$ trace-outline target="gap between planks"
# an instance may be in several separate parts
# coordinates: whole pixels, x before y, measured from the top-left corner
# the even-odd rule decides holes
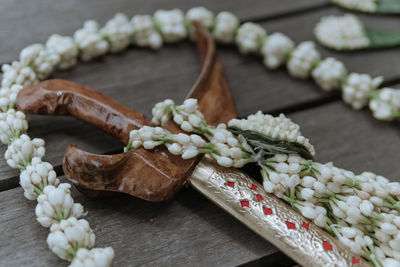
[[[249,21],[260,23],[275,20],[281,19],[292,16],[293,17],[297,15],[301,15],[307,13],[323,9],[332,6],[332,4],[328,1],[324,3],[321,3],[311,6],[300,8],[296,10],[292,10],[285,12],[283,11],[279,13],[270,15],[260,16],[252,16],[247,18],[247,17],[240,19],[241,23]],[[0,65],[7,64],[11,64],[11,62],[1,62]],[[2,74],[1,67],[0,69],[0,74]],[[132,47],[127,48],[132,50]]]

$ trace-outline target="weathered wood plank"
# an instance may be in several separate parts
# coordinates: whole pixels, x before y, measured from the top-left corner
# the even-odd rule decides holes
[[[187,93],[200,69],[193,45],[188,43],[171,46],[167,46],[157,53],[143,49],[131,49],[123,54],[111,55],[87,64],[81,64],[69,71],[57,73],[53,76],[75,81],[100,90],[123,104],[139,110],[149,115],[151,107],[155,103],[167,97],[171,97],[180,102]],[[219,53],[228,77],[238,109],[239,115],[243,116],[259,109],[270,110],[315,100],[328,96],[312,82],[293,79],[282,69],[275,71],[268,71],[261,63],[261,59],[239,55],[233,47],[220,47]],[[389,50],[371,51],[357,53],[339,54],[322,48],[323,54],[338,55],[346,64],[350,70],[367,72],[376,75],[383,75],[390,78],[396,77],[396,66],[399,64],[392,55],[398,48]],[[278,30],[285,32],[297,41],[305,40],[311,38],[312,28],[321,15],[337,11],[333,7],[310,14],[296,16],[268,22],[263,24],[269,31]],[[80,124],[75,125],[73,121],[69,121],[69,126],[76,136],[72,137],[64,136],[60,133],[58,140],[53,139],[57,144],[53,145],[51,140],[47,140],[45,132],[37,132],[35,128],[35,117],[31,124],[31,135],[43,137],[48,141],[48,151],[46,159],[55,164],[60,162],[64,151],[68,144],[84,137],[80,138],[79,133]],[[15,179],[9,179],[17,174],[6,167],[4,161],[0,161],[0,189],[9,188],[16,185]],[[93,133],[99,139],[92,139],[102,144],[108,145],[111,140]],[[49,125],[56,128],[64,123],[54,119]],[[397,23],[390,18],[386,19],[388,29]],[[93,145],[89,150],[101,153],[108,152],[112,148],[93,150]],[[0,152],[6,150],[2,145]],[[304,27],[296,27],[297,23]],[[174,67],[170,68],[173,61]]]
[[[347,53],[330,50],[318,45],[318,48],[323,57],[332,56],[344,62],[349,71],[365,73],[376,76],[381,75],[388,79],[392,79],[399,78],[400,61],[394,55],[400,53],[400,47],[389,49],[372,50],[368,51],[348,52]],[[343,14],[343,10],[332,6],[332,7],[305,13],[283,19],[279,19],[267,22],[262,25],[271,33],[275,31],[281,31],[289,36],[298,43],[302,41],[311,40],[315,40],[313,33],[313,28],[322,16],[331,15],[338,15]],[[366,14],[358,13],[357,16],[367,25],[371,28],[393,30],[397,30],[400,26],[399,18],[393,17],[372,16]]]
[[[324,5],[330,1],[324,0],[271,0],[267,1],[257,0],[239,1],[241,0],[225,1],[215,1],[209,0],[200,2],[193,0],[144,1],[120,0],[107,1],[87,0],[83,1],[77,0],[64,1],[60,0],[34,0],[26,1],[0,0],[0,36],[2,43],[0,50],[0,63],[4,63],[9,62],[17,58],[21,49],[26,46],[36,42],[45,42],[50,35],[55,33],[67,35],[72,35],[74,31],[80,27],[84,20],[91,19],[97,20],[102,24],[118,12],[123,12],[130,16],[137,14],[151,14],[158,9],[164,9],[179,8],[185,11],[194,6],[203,5],[216,12],[224,10],[228,10],[236,14],[242,19],[246,19],[273,16],[301,9]]]
[[[188,266],[230,266],[248,262],[277,250],[260,238],[213,204],[191,189],[187,189],[180,193],[174,201],[166,203],[152,203],[126,196],[111,199],[95,200],[89,199],[74,190],[74,199],[82,204],[89,213],[86,218],[90,223],[97,236],[96,244],[100,247],[111,246],[115,249],[116,255],[114,266]],[[2,259],[1,266],[61,266],[66,265],[60,260],[48,249],[45,240],[49,230],[42,227],[35,221],[34,210],[34,202],[30,202],[24,199],[21,188],[17,188],[0,193],[0,223],[3,233],[0,238],[0,255]]]
[[[293,120],[301,125],[302,132],[305,136],[309,137],[316,150],[316,160],[320,162],[334,162],[336,166],[348,169],[356,173],[360,173],[364,171],[371,171],[384,176],[394,181],[400,181],[400,168],[398,163],[400,142],[399,122],[390,122],[378,121],[371,116],[370,112],[366,110],[360,111],[354,111],[348,106],[341,102],[335,102],[311,109],[289,115]]]
[[[248,230],[201,196],[192,189],[186,189],[180,193],[174,201],[167,203],[149,203],[126,196],[100,200],[89,199],[74,191],[75,200],[82,203],[89,212],[87,217],[98,236],[97,246],[113,246],[116,251],[116,266],[137,265],[153,266],[190,265],[230,266],[256,260],[277,251],[272,246]],[[398,158],[398,149],[400,142],[397,124],[376,121],[365,111],[356,112],[338,101],[324,106],[289,115],[295,121],[301,124],[304,135],[309,136],[317,151],[317,160],[322,162],[333,160],[337,165],[358,172],[369,170],[385,175],[394,180],[400,181],[400,170],[397,161],[388,159]],[[0,192],[0,228],[4,230],[0,238],[0,255],[5,265],[36,265],[40,263],[55,266],[61,263],[47,248],[45,241],[47,230],[40,227],[34,220],[34,203],[24,199],[20,188]]]
[[[81,64],[69,71],[55,73],[54,77],[63,78],[86,85],[99,90],[123,104],[142,112],[147,116],[151,117],[151,109],[154,104],[167,98],[173,98],[178,103],[182,102],[200,72],[200,64],[193,44],[186,43],[166,47],[157,53],[143,49],[132,49],[123,54],[106,56],[102,59],[86,64]],[[218,52],[226,72],[240,116],[248,114],[257,109],[270,109],[316,99],[325,94],[320,90],[315,90],[314,85],[307,81],[288,79],[284,69],[274,72],[266,71],[265,67],[251,57],[241,56],[232,48],[223,48]],[[116,143],[100,132],[75,120],[58,117],[31,116],[29,133],[34,137],[40,137],[45,138],[47,151],[45,159],[54,164],[59,166],[66,147],[71,143],[78,142],[78,146],[89,141],[86,145],[87,150],[99,153],[104,153],[112,150]],[[5,164],[5,160],[0,160],[0,189],[9,188],[15,180],[9,179],[19,173],[9,169]],[[0,146],[0,155],[5,151],[6,146]]]

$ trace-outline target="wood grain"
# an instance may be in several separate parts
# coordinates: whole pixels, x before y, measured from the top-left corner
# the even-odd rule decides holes
[[[10,62],[18,57],[20,50],[26,46],[36,42],[44,43],[50,35],[56,33],[64,35],[72,35],[74,31],[81,27],[82,23],[86,20],[93,19],[103,24],[118,12],[123,12],[130,16],[137,14],[152,14],[158,9],[166,9],[179,8],[185,11],[194,6],[204,6],[215,12],[226,10],[235,13],[240,19],[247,20],[254,18],[266,18],[295,11],[301,9],[305,9],[325,5],[330,1],[326,0],[269,0],[268,2],[261,0],[241,0],[219,1],[208,0],[204,1],[188,0],[151,0],[147,1],[133,0],[114,0],[110,1],[86,0],[71,0],[67,1],[59,0],[32,0],[26,1],[4,0],[0,0],[0,35],[2,42],[0,49],[0,63]]]
[[[116,253],[114,266],[189,266],[230,266],[245,263],[276,251],[274,248],[192,189],[182,190],[173,202],[161,203],[152,203],[126,196],[110,199],[97,200],[89,199],[74,190],[73,196],[76,202],[81,202],[89,212],[86,218],[90,223],[97,236],[96,245],[100,247],[112,246]],[[64,262],[56,257],[47,247],[46,240],[48,229],[43,228],[35,221],[34,210],[34,202],[27,201],[23,196],[22,189],[17,188],[0,193],[0,225],[3,233],[0,237],[0,248],[1,266],[65,266]]]
[[[327,49],[318,44],[317,48],[321,53],[323,57],[332,56],[344,62],[349,71],[365,73],[375,76],[382,75],[387,80],[392,80],[400,77],[399,71],[400,67],[400,62],[395,55],[400,53],[400,47],[388,49],[382,49],[363,51],[345,52],[339,52]],[[286,18],[282,20],[279,19],[263,23],[263,26],[271,33],[275,31],[280,31],[288,35],[297,43],[308,40],[312,40],[316,41],[313,35],[313,28],[322,16],[333,15],[343,15],[344,11],[336,7],[331,7],[320,10],[309,12]],[[369,27],[376,29],[397,30],[400,26],[400,20],[396,17],[391,17],[373,16],[366,14],[358,13],[357,16]]]
[[[149,203],[125,196],[107,200],[96,200],[88,199],[74,191],[77,201],[82,203],[89,212],[88,218],[97,235],[97,246],[113,246],[116,250],[115,266],[141,265],[146,266],[173,266],[189,265],[228,266],[244,264],[259,266],[275,263],[281,266],[288,263],[285,257],[268,244],[191,189],[183,190],[174,201],[162,204]],[[164,47],[160,52],[154,52],[143,49],[131,49],[121,54],[108,56],[90,63],[81,64],[72,70],[54,73],[54,77],[63,78],[95,88],[116,100],[149,116],[152,104],[169,97],[181,103],[199,73],[200,67],[193,43],[185,43]],[[318,162],[334,161],[336,165],[358,172],[368,170],[387,176],[393,180],[400,180],[400,170],[398,166],[399,124],[375,121],[368,111],[355,112],[340,101],[335,102],[289,115],[301,125],[303,134],[311,138],[311,142],[316,146]],[[129,15],[140,13],[150,13],[159,8],[179,7],[185,10],[200,3],[190,0],[147,1],[129,0],[102,1],[88,0],[83,1],[39,0],[24,1],[0,0],[0,63],[17,59],[20,49],[34,42],[43,42],[53,33],[71,35],[85,19],[96,19],[103,23],[118,11],[124,11]],[[261,59],[239,55],[233,47],[220,46],[218,51],[237,105],[239,116],[244,116],[260,109],[271,111],[313,101],[317,103],[328,96],[309,80],[301,81],[290,78],[285,70],[269,71],[262,66]],[[0,266],[38,266],[47,264],[51,266],[66,265],[49,251],[45,242],[48,231],[34,221],[34,203],[25,199],[20,188],[9,189],[18,185],[17,172],[10,169],[0,159],[0,190],[10,189],[0,193],[0,228],[4,233],[0,236]],[[297,10],[327,5],[325,0],[215,1],[206,0],[201,3],[214,11],[227,10],[234,12],[243,20],[257,18],[269,32],[282,31],[297,42],[312,39],[312,28],[322,15],[344,13],[340,9],[332,7],[321,8],[299,14],[292,14]],[[34,137],[44,137],[47,143],[45,160],[59,166],[66,148],[71,143],[77,143],[80,148],[96,153],[119,152],[123,148],[117,141],[91,126],[72,118],[64,117],[30,116],[30,134]],[[341,54],[318,47],[324,56],[331,55],[343,60],[351,71],[365,72],[392,80],[399,79],[398,48],[393,49]],[[399,26],[398,19],[391,17],[380,17],[358,14],[371,27],[392,29]],[[0,154],[4,153],[5,147],[0,145]]]
[[[132,265],[159,266],[181,265],[208,266],[230,266],[250,262],[267,264],[264,258],[276,252],[275,248],[257,236],[191,189],[186,189],[181,192],[174,201],[166,203],[150,203],[126,196],[100,200],[89,199],[73,191],[76,201],[81,202],[89,213],[88,218],[97,235],[99,246],[112,245],[116,250],[116,266]],[[385,175],[394,181],[399,181],[400,171],[396,160],[386,160],[398,157],[398,148],[400,144],[398,124],[375,121],[367,111],[355,112],[339,101],[321,107],[291,114],[291,118],[301,125],[304,135],[310,137],[317,150],[317,160],[321,162],[333,160],[337,166],[358,172],[369,170]],[[48,231],[34,222],[33,203],[25,199],[20,188],[0,192],[0,228],[5,230],[0,238],[0,255],[7,265],[36,265],[40,262],[55,266],[60,263],[52,253],[47,250],[45,240]],[[286,258],[282,258],[282,265],[287,263]],[[13,241],[8,245],[8,239]]]

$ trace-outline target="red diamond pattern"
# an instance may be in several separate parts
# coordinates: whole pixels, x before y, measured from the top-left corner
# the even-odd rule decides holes
[[[234,182],[227,182],[227,184],[226,185],[233,188],[235,184]]]
[[[262,201],[263,200],[263,196],[259,194],[257,194],[256,197],[258,202]]]
[[[296,229],[296,227],[295,223],[294,223],[287,221],[286,222],[287,228],[290,229]]]
[[[257,186],[253,184],[252,185],[250,189],[253,190],[257,190]]]
[[[249,207],[249,201],[246,201],[244,200],[240,202],[241,204],[242,209],[244,207]]]
[[[307,222],[303,222],[302,225],[302,226],[308,230],[309,230],[309,224]]]
[[[272,215],[273,213],[272,209],[271,208],[263,207],[264,213],[266,215]]]
[[[360,259],[354,257],[352,258],[353,264],[357,264],[360,263]]]
[[[323,241],[323,246],[325,250],[330,251],[334,248],[333,247],[329,242],[325,241]]]

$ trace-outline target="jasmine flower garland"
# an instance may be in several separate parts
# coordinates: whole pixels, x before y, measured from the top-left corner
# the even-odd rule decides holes
[[[335,59],[321,59],[312,42],[304,42],[296,47],[293,41],[282,33],[273,33],[269,37],[260,25],[248,22],[242,25],[234,14],[224,11],[215,15],[201,6],[189,10],[185,17],[181,10],[159,10],[153,15],[136,15],[130,21],[124,14],[118,14],[102,28],[94,21],[87,21],[71,36],[52,35],[44,44],[33,44],[22,50],[18,61],[2,65],[2,77],[0,93],[0,141],[8,147],[4,155],[9,167],[21,169],[20,183],[28,200],[38,200],[37,213],[38,221],[49,229],[48,246],[61,258],[72,261],[71,266],[83,266],[88,263],[98,266],[110,266],[114,255],[112,248],[94,248],[94,234],[84,219],[75,219],[84,215],[82,206],[72,200],[68,186],[59,182],[51,165],[41,160],[45,153],[44,140],[27,136],[28,123],[26,116],[15,108],[16,95],[22,87],[27,86],[47,77],[56,69],[67,69],[73,67],[79,58],[83,61],[89,61],[110,52],[121,52],[131,44],[158,50],[164,44],[184,40],[192,30],[191,22],[197,21],[210,28],[215,41],[226,44],[236,43],[242,53],[251,53],[263,56],[265,65],[272,70],[285,64],[293,77],[305,78],[311,75],[324,90],[342,89],[345,101],[357,109],[367,104],[377,119],[392,120],[400,117],[400,102],[399,91],[391,88],[376,89],[381,80],[360,74],[347,75],[343,64]],[[315,152],[308,139],[302,136],[298,126],[283,116],[277,118],[259,113],[244,120],[232,120],[229,125],[209,126],[197,108],[197,102],[190,98],[182,105],[177,105],[169,100],[159,104],[153,111],[153,123],[161,125],[171,118],[184,130],[192,133],[174,135],[156,127],[146,127],[131,133],[130,143],[125,150],[135,149],[141,146],[151,149],[159,145],[166,145],[171,153],[187,158],[203,153],[209,154],[222,166],[240,167],[250,162],[256,163],[260,166],[266,190],[284,199],[296,209],[348,245],[359,244],[352,247],[376,264],[397,264],[400,259],[397,234],[393,231],[399,227],[398,210],[398,184],[370,173],[356,175],[328,164],[320,164],[310,160]],[[347,206],[353,206],[360,211],[357,216],[345,213]],[[262,121],[263,128],[253,127],[256,120]],[[355,193],[361,199],[359,203],[349,196]],[[368,90],[359,89],[367,86]]]
[[[400,202],[398,198],[400,194],[400,183],[390,181],[384,177],[368,172],[357,175],[350,171],[336,167],[331,163],[323,164],[312,161],[315,151],[308,139],[301,135],[300,127],[284,116],[274,117],[259,112],[244,119],[232,119],[227,125],[221,124],[216,127],[207,124],[198,108],[197,99],[186,99],[182,105],[176,105],[172,100],[168,99],[155,105],[153,109],[153,123],[160,125],[172,118],[185,131],[197,134],[172,134],[159,127],[145,126],[138,130],[131,131],[129,143],[125,151],[136,149],[142,146],[146,149],[151,149],[164,144],[172,154],[181,155],[183,159],[193,158],[201,153],[208,154],[215,159],[218,164],[225,167],[242,167],[248,163],[256,163],[260,168],[264,189],[287,202],[294,209],[334,236],[354,253],[364,257],[376,266],[396,266],[400,264]]]

